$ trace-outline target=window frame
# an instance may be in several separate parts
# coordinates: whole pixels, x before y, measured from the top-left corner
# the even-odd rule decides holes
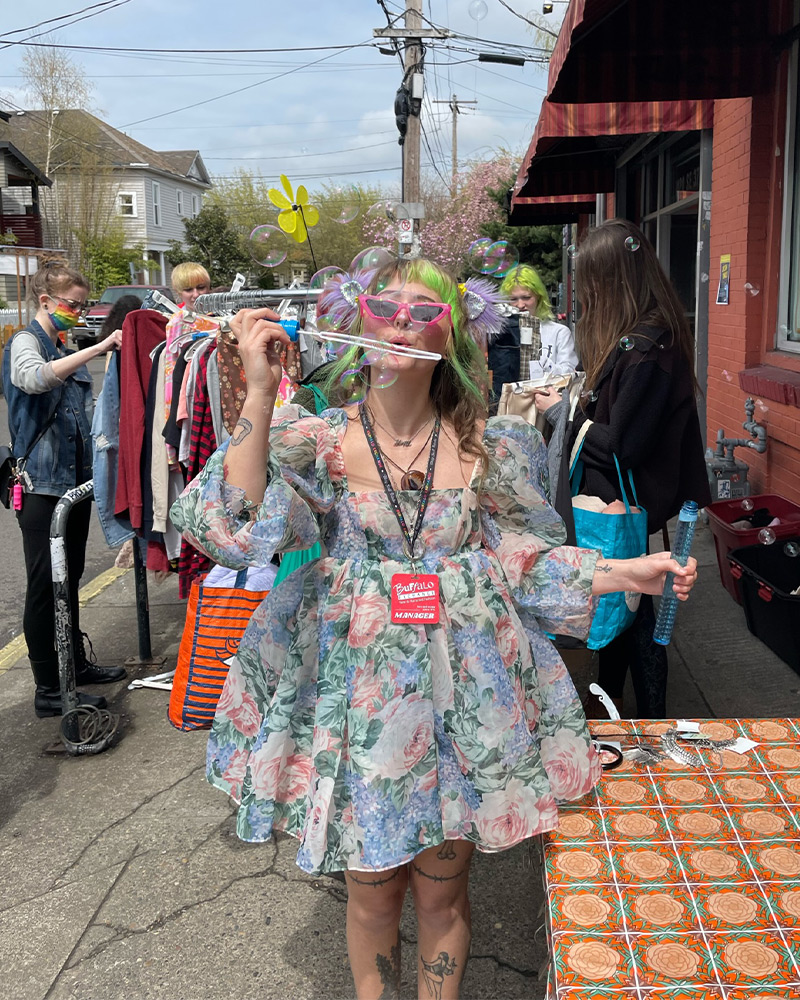
[[[136,191],[117,191],[117,215],[123,218],[138,218],[138,211]],[[131,198],[130,202],[131,212],[124,212],[122,198]]]
[[[195,193],[191,193],[191,199],[192,217],[196,217],[199,213],[200,209],[200,202],[199,195]]]
[[[183,190],[177,187],[176,192],[176,214],[180,217],[184,217]]]
[[[153,222],[154,226],[161,227],[162,223],[161,185],[159,181],[151,181],[151,194],[153,213]]]
[[[800,168],[800,145],[798,141],[798,117],[800,113],[800,99],[798,93],[800,54],[800,42],[796,39],[790,48],[787,78],[787,99],[784,143],[783,198],[781,229],[780,258],[780,272],[776,326],[774,334],[774,349],[795,355],[800,353],[800,340],[789,339],[789,326],[792,304],[792,274],[800,269],[800,218],[795,224],[795,216],[800,215]],[[798,278],[798,288],[794,290],[796,298],[800,301],[800,278]],[[795,25],[798,21],[798,9],[800,5],[795,3]]]

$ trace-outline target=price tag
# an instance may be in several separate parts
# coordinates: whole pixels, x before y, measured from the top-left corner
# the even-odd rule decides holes
[[[533,341],[533,328],[521,325],[520,326],[520,341],[521,345],[532,345]]]
[[[391,577],[391,621],[396,624],[437,624],[439,620],[439,578],[434,574],[408,574],[396,573]]]

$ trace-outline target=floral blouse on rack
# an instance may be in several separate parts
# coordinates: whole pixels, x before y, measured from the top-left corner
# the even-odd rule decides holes
[[[483,435],[491,463],[478,493],[478,474],[467,489],[433,489],[417,546],[425,572],[439,575],[441,600],[439,624],[393,624],[390,619],[390,583],[393,573],[410,571],[399,526],[383,491],[349,492],[341,445],[349,421],[344,411],[333,408],[316,417],[293,405],[277,410],[271,433],[270,480],[256,521],[238,519],[244,492],[222,481],[224,445],[174,505],[170,516],[188,539],[218,563],[235,568],[267,564],[274,553],[307,548],[320,541],[323,555],[289,575],[256,610],[233,659],[208,743],[207,778],[238,802],[237,834],[246,841],[265,841],[277,829],[299,838],[298,866],[312,874],[346,869],[381,870],[404,864],[424,849],[454,838],[471,842],[484,851],[501,850],[557,826],[557,802],[582,797],[597,783],[601,770],[572,681],[545,631],[582,637],[588,633],[594,607],[590,589],[598,552],[563,546],[565,528],[549,502],[545,446],[538,432],[519,417],[491,417]],[[407,523],[414,522],[417,493],[399,492]]]

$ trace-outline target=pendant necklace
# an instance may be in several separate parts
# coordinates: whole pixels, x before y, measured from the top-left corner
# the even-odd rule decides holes
[[[403,490],[408,490],[417,491],[421,489],[425,479],[425,473],[420,470],[416,470],[411,468],[424,451],[432,437],[434,428],[432,427],[425,441],[420,449],[408,464],[408,468],[403,468],[386,453],[381,452],[383,458],[402,474],[399,487]]]
[[[394,447],[410,447],[414,440],[427,425],[431,422],[431,418],[427,419],[409,439],[404,439],[398,438],[390,432],[380,423],[379,423],[370,409],[369,414],[371,424],[376,426],[389,436],[394,438]]]

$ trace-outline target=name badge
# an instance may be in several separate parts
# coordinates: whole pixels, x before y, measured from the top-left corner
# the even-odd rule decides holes
[[[434,574],[411,574],[395,573],[391,579],[391,622],[397,624],[437,624],[439,620],[439,577]]]

